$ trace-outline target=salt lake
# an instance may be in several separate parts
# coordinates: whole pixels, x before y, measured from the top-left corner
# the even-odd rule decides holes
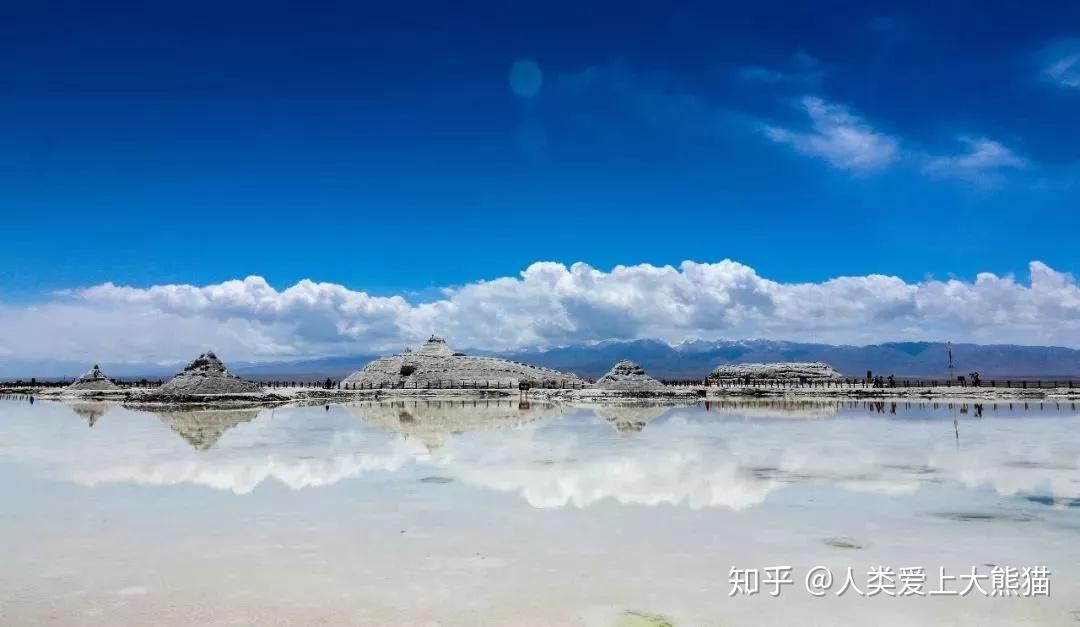
[[[1074,404],[730,401],[686,407],[565,407],[513,401],[412,401],[300,407],[142,411],[104,403],[61,403],[21,398],[0,401],[0,623],[217,625],[338,623],[384,625],[729,625],[826,624],[1080,625],[1080,411]],[[828,571],[834,580],[826,590],[811,587],[810,577]]]

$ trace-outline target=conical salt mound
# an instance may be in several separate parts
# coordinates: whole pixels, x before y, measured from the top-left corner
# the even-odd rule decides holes
[[[115,384],[104,375],[99,366],[95,364],[91,370],[81,376],[69,386],[69,389],[84,390],[110,390],[119,388]]]
[[[444,338],[438,336],[432,335],[422,346],[415,350],[412,354],[417,355],[439,357],[451,356],[454,354]]]
[[[212,351],[208,351],[189,363],[184,370],[159,388],[155,393],[163,395],[192,395],[258,393],[262,391],[257,384],[242,380],[229,372],[223,363]]]
[[[597,381],[595,387],[601,389],[629,391],[653,391],[664,390],[665,386],[659,381],[647,375],[642,367],[630,360],[621,360],[609,372]]]

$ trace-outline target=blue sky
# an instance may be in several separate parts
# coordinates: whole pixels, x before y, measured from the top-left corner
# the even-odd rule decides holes
[[[1035,258],[1061,271],[1077,271],[1080,120],[1080,4],[940,2],[925,10],[878,4],[723,4],[509,2],[471,5],[396,3],[392,8],[345,1],[308,8],[291,3],[96,3],[34,2],[9,3],[2,28],[0,202],[7,229],[0,255],[0,299],[25,302],[53,290],[97,284],[210,283],[257,274],[283,287],[307,276],[377,293],[412,293],[517,273],[539,259],[596,266],[735,259],[778,281],[811,281],[881,272],[912,280],[987,272],[1023,274]],[[542,76],[536,93],[515,94],[509,79],[515,61],[534,61]],[[815,129],[814,102],[827,127]]]
[[[395,351],[437,332],[458,347],[502,349],[639,338],[666,340],[761,338],[860,344],[904,339],[1080,346],[1080,290],[1076,241],[1080,215],[1080,3],[940,2],[920,8],[873,3],[407,3],[99,3],[24,1],[6,4],[0,26],[0,125],[0,209],[5,229],[0,254],[0,371],[33,374],[102,362],[176,363],[212,347],[227,359],[270,360]]]

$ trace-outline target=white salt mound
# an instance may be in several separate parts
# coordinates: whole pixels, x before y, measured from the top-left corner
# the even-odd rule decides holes
[[[71,384],[67,388],[78,390],[110,390],[119,388],[115,384],[104,375],[99,366],[95,364],[91,370],[81,376]]]
[[[212,351],[208,351],[189,363],[182,372],[156,390],[155,395],[193,395],[259,393],[263,391],[257,384],[243,380],[229,372],[223,363]]]
[[[551,369],[490,357],[470,356],[454,352],[443,338],[432,335],[421,347],[396,355],[375,360],[343,380],[342,387],[348,389],[391,387],[420,388],[461,387],[462,383],[470,387],[515,387],[523,381],[535,387],[550,385],[566,387],[583,383],[578,377]]]
[[[634,362],[627,360],[621,360],[613,368],[596,382],[595,387],[601,389],[629,391],[657,391],[664,390],[665,386],[659,381],[646,374],[643,368]]]
[[[786,380],[821,380],[842,379],[843,375],[828,364],[821,362],[774,362],[766,363],[729,364],[719,365],[708,377],[712,379],[750,378],[755,379]]]

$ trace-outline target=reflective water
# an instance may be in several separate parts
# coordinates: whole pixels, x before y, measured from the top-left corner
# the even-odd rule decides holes
[[[1080,624],[1080,410],[1069,404],[957,405],[734,402],[687,408],[564,408],[503,402],[408,403],[245,410],[144,412],[103,404],[0,401],[0,624],[310,624],[716,625],[747,624]],[[937,588],[939,570],[989,573],[992,565],[1049,568],[1050,594],[1032,598],[990,598],[976,592],[965,596],[867,597],[852,593],[814,597],[803,580],[810,567],[825,566],[842,579],[847,566],[862,577],[874,566],[925,568],[928,589]],[[779,594],[731,595],[730,570],[791,566],[793,581]]]

